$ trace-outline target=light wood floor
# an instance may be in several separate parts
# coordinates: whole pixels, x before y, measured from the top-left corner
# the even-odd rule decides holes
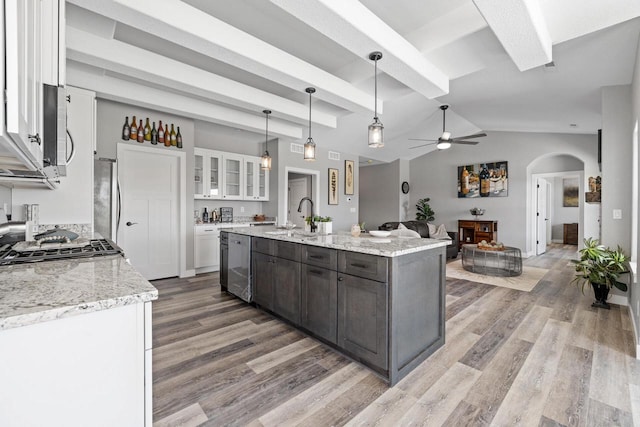
[[[161,295],[154,305],[153,332],[154,426],[240,425],[263,426],[403,425],[452,426],[480,425],[591,426],[640,426],[640,364],[635,358],[631,323],[627,308],[613,305],[610,311],[590,308],[592,295],[583,296],[575,286],[568,284],[574,274],[568,258],[575,256],[575,246],[552,245],[546,255],[526,260],[524,264],[551,269],[530,293],[460,280],[447,280],[446,344],[392,389],[373,374],[280,321],[220,291],[217,273],[188,278],[153,281]]]

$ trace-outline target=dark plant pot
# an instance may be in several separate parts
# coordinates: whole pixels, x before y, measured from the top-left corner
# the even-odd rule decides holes
[[[591,283],[595,294],[595,300],[593,304],[592,302],[592,307],[610,309],[609,305],[606,301],[608,297],[609,292],[609,288],[603,284]]]

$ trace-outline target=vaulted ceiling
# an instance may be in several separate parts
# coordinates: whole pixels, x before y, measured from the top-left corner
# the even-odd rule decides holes
[[[264,141],[264,108],[273,110],[269,133],[287,141],[304,143],[308,132],[308,97],[305,87],[316,87],[312,107],[312,135],[317,145],[380,161],[413,158],[435,148],[409,149],[418,144],[408,138],[437,138],[443,132],[439,105],[449,104],[446,129],[455,135],[505,130],[531,132],[595,133],[601,126],[600,87],[631,83],[640,29],[640,1],[628,0],[290,0],[67,0],[67,32],[68,84],[95,90],[100,97],[162,110],[241,130],[248,145]],[[378,114],[385,127],[385,148],[367,148],[367,126],[372,122],[374,106],[374,67],[368,56],[371,51],[382,51],[383,57],[378,63]]]

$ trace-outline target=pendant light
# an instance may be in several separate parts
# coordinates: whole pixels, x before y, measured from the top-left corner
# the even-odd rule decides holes
[[[382,53],[377,51],[376,51],[369,54],[369,59],[375,61],[375,72],[374,77],[375,81],[374,110],[374,119],[373,123],[369,125],[368,130],[368,146],[372,148],[379,148],[384,146],[383,133],[383,124],[379,120],[377,116],[377,61],[382,58]]]
[[[273,112],[270,110],[266,110],[266,109],[262,111],[265,114],[266,118],[265,144],[265,151],[261,158],[261,162],[260,162],[262,170],[271,170],[271,157],[268,151],[268,123],[269,115]]]
[[[313,140],[311,136],[311,97],[313,93],[315,93],[316,89],[312,87],[309,87],[304,90],[309,94],[309,136],[304,146],[304,160],[309,161],[315,161],[315,151],[316,145]]]

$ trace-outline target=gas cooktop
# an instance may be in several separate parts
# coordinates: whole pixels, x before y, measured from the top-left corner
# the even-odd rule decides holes
[[[91,239],[87,245],[78,247],[56,248],[46,248],[30,251],[17,251],[12,249],[13,245],[6,245],[0,246],[0,265],[7,265],[45,261],[75,258],[84,258],[104,256],[117,254],[124,255],[122,249],[118,247],[115,243],[107,239]]]

